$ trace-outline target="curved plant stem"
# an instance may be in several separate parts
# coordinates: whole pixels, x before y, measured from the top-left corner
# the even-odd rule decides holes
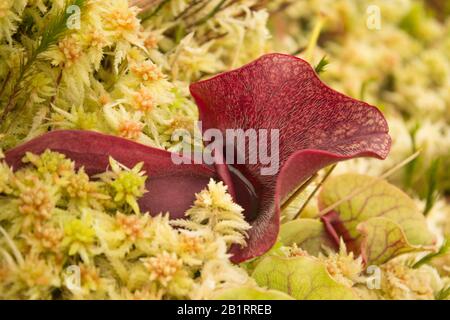
[[[316,172],[314,175],[313,175],[296,189],[292,194],[282,205],[282,210],[289,206],[295,199],[298,196],[306,189],[306,187],[316,179],[318,175]]]
[[[151,18],[157,14],[166,4],[170,2],[170,0],[165,0],[161,2],[160,2],[156,8],[153,11],[149,12],[145,12],[140,16],[141,20],[141,22],[143,22]]]
[[[294,220],[298,218],[311,200],[317,192],[322,186],[323,184],[331,174],[334,170],[337,165],[338,164],[334,164],[326,173],[324,177],[322,179],[317,185],[313,191],[308,197],[302,206],[299,210],[297,214],[295,215]]]
[[[7,84],[11,76],[11,70],[9,70],[1,87],[0,88],[0,97],[2,96],[7,86]]]
[[[317,21],[312,32],[307,48],[305,54],[305,60],[311,63],[312,63],[313,53],[314,49],[316,46],[325,21],[325,16],[322,14],[320,14],[317,19]]]
[[[210,19],[214,17],[218,12],[220,12],[226,1],[227,0],[221,0],[207,15],[202,18],[191,25],[188,26],[188,28],[195,27],[201,25],[205,23]]]

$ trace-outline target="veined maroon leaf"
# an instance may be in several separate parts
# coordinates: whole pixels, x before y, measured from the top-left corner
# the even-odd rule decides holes
[[[279,54],[268,54],[243,67],[191,85],[190,90],[199,108],[203,129],[218,128],[225,134],[227,129],[278,129],[280,134],[279,149],[279,159],[280,169],[277,174],[270,176],[261,175],[260,170],[263,166],[260,162],[249,165],[248,153],[245,154],[245,164],[238,164],[234,167],[254,186],[258,200],[258,206],[255,210],[243,205],[246,210],[246,217],[252,225],[249,235],[248,244],[245,248],[236,247],[232,249],[234,261],[239,262],[258,256],[270,249],[276,240],[279,230],[280,205],[287,195],[319,169],[341,160],[362,156],[385,158],[389,151],[391,142],[386,121],[378,109],[363,102],[355,100],[333,90],[321,82],[314,71],[308,63],[296,57]],[[253,203],[248,198],[249,193],[236,191],[236,199],[238,203]],[[270,142],[267,147],[270,151]]]
[[[142,212],[148,211],[153,215],[163,212],[169,212],[173,218],[183,217],[186,210],[191,207],[195,199],[195,193],[201,191],[207,184],[210,178],[217,178],[214,168],[205,165],[191,164],[175,165],[172,160],[170,152],[150,147],[126,139],[89,131],[61,130],[47,133],[15,148],[6,153],[6,162],[16,170],[23,166],[22,159],[26,152],[39,154],[48,149],[64,154],[75,162],[77,167],[83,166],[88,174],[92,175],[104,172],[108,168],[110,156],[127,167],[131,167],[140,162],[144,163],[143,169],[148,176],[146,187],[148,191],[139,201]]]

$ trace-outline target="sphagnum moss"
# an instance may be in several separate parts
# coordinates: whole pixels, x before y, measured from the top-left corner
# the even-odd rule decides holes
[[[28,153],[23,161],[28,165],[14,173],[3,161],[1,165],[2,197],[0,204],[0,226],[2,233],[0,240],[2,256],[0,260],[0,299],[45,299],[58,298],[54,292],[60,292],[65,299],[172,298],[206,298],[216,290],[251,283],[250,278],[241,270],[241,277],[232,277],[240,268],[231,264],[227,250],[231,243],[244,243],[246,226],[238,206],[233,203],[222,184],[211,181],[207,189],[201,192],[202,199],[215,199],[221,214],[203,207],[203,202],[194,204],[192,211],[201,210],[203,219],[188,220],[184,223],[177,223],[177,227],[163,214],[152,217],[146,213],[141,213],[136,201],[148,190],[144,189],[146,177],[139,164],[129,169],[110,158],[110,170],[100,175],[94,180],[89,179],[82,168],[76,170],[72,161],[57,153],[47,151],[39,156]],[[209,219],[218,221],[214,224],[202,223]],[[210,268],[210,264],[220,264],[220,268]],[[220,223],[228,226],[219,228]]]

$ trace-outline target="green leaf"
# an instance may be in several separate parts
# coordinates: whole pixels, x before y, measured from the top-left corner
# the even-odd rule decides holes
[[[405,166],[405,172],[404,179],[403,183],[405,188],[410,189],[412,186],[414,178],[414,173],[415,173],[419,163],[419,158],[421,157],[417,157]],[[411,141],[412,147],[411,153],[413,154],[418,151],[417,142],[417,134],[420,128],[420,123],[418,120],[410,130],[409,133]]]
[[[439,197],[438,184],[439,174],[440,162],[440,158],[438,158],[433,160],[427,172],[428,176],[428,180],[426,198],[426,205],[423,213],[426,217],[430,211]]]
[[[317,74],[324,72],[329,63],[330,63],[326,56],[323,56],[319,62],[315,67],[315,70]]]
[[[448,286],[439,291],[435,298],[437,299],[435,300],[447,300],[450,296],[450,286]]]
[[[425,219],[413,200],[398,188],[381,179],[363,175],[353,174],[345,174],[328,179],[319,195],[319,208],[326,208],[338,202],[343,202],[331,212],[337,215],[337,221],[333,222],[334,229],[338,231],[338,235],[343,237],[351,250],[356,251],[360,249],[368,264],[380,264],[402,253],[419,250],[429,250],[435,243],[435,239],[432,233],[428,230]]]
[[[422,248],[413,246],[409,244],[405,234],[400,226],[392,220],[380,217],[381,218],[376,217],[361,223],[358,228],[362,235],[361,254],[366,262],[371,265],[378,265],[383,263],[400,254],[414,251],[418,249],[421,250]]]
[[[433,259],[442,257],[446,255],[450,252],[450,243],[449,239],[446,238],[441,246],[437,252],[434,252],[430,253],[422,258],[413,265],[413,268],[418,268],[422,266],[422,265],[429,264]]]
[[[356,299],[355,293],[349,288],[335,281],[330,275],[326,269],[325,265],[313,257],[296,257],[290,258],[274,256],[270,256],[263,259],[257,266],[252,275],[258,284],[267,288],[282,291],[299,300],[315,300],[324,299],[329,300]]]
[[[212,296],[212,300],[293,300],[292,297],[282,292],[275,290],[268,290],[260,288],[252,287],[240,287],[236,288],[223,289],[218,291]]]
[[[294,244],[305,250],[312,255],[318,255],[322,250],[323,246],[333,248],[334,244],[326,232],[323,224],[321,221],[314,219],[298,219],[282,224],[280,230],[280,241],[286,246],[290,246]]]
[[[423,26],[427,20],[428,16],[424,5],[421,1],[417,3],[414,3],[409,11],[401,20],[399,24],[399,27],[406,32],[415,37],[420,37],[421,33],[422,35]]]

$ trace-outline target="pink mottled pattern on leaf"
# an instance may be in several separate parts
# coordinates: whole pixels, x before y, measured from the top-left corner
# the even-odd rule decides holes
[[[259,209],[256,214],[247,212],[252,227],[250,231],[247,247],[241,248],[236,246],[232,249],[234,261],[239,262],[261,255],[273,246],[277,238],[279,228],[280,206],[286,196],[318,170],[337,161],[363,156],[385,158],[389,151],[391,142],[386,121],[378,109],[363,102],[353,99],[335,91],[322,83],[308,63],[296,57],[279,54],[269,54],[241,68],[191,85],[190,90],[200,110],[200,115],[204,129],[217,128],[225,132],[226,129],[280,129],[280,172],[273,176],[262,176],[260,172],[261,164],[235,166],[256,188],[259,199]],[[239,203],[245,196],[236,194]]]
[[[8,151],[6,155],[6,162],[16,170],[23,166],[22,159],[26,152],[40,154],[47,149],[64,154],[69,158],[74,161],[77,167],[84,167],[89,176],[107,171],[110,156],[127,167],[132,167],[140,162],[144,163],[143,169],[148,176],[146,184],[147,193],[139,200],[140,209],[144,212],[148,211],[153,215],[169,212],[172,218],[184,217],[185,211],[191,207],[195,199],[195,193],[205,188],[210,178],[217,178],[214,168],[209,166],[192,164],[176,165],[172,161],[170,152],[150,147],[125,139],[90,131],[61,130],[50,132]]]

